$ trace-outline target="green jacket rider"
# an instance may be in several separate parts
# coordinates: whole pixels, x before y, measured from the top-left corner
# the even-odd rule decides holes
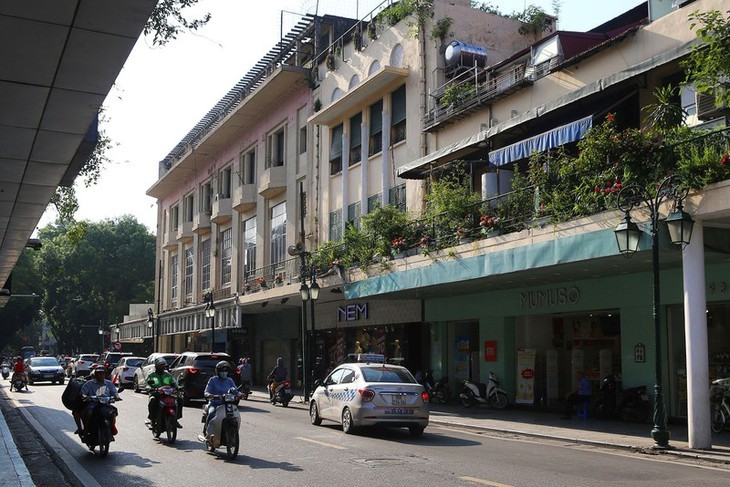
[[[177,389],[179,384],[167,369],[167,363],[164,358],[160,357],[155,360],[155,371],[150,374],[147,379],[146,390],[150,397],[148,404],[148,418],[146,422],[149,425],[157,415],[159,410],[159,398],[155,393],[156,389],[165,386],[171,386]],[[183,408],[178,397],[177,404],[177,419],[182,418],[182,412]],[[182,428],[178,420],[177,427]]]

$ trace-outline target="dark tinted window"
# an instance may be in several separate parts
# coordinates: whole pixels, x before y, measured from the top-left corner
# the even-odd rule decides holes
[[[193,361],[193,366],[197,368],[207,368],[214,369],[217,364],[223,359],[219,358],[203,357],[198,357]]]
[[[139,367],[143,361],[143,359],[128,359],[125,361],[125,365],[133,367]]]
[[[55,358],[49,357],[35,357],[30,359],[30,365],[35,366],[59,366],[58,362]]]
[[[415,383],[415,380],[408,371],[401,369],[383,367],[381,368],[363,368],[362,371],[363,377],[366,382],[379,382],[402,383]]]
[[[175,355],[165,355],[167,356],[163,356],[163,357],[166,361],[169,367],[177,358]]]
[[[342,377],[339,381],[341,383],[349,383],[354,382],[355,378],[355,372],[354,370],[346,369]]]

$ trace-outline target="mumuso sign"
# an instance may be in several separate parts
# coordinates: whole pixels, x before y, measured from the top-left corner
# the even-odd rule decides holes
[[[348,321],[356,321],[366,319],[368,319],[368,303],[361,304],[352,304],[344,306],[337,307],[337,322]]]
[[[520,307],[529,309],[547,307],[553,307],[565,305],[575,305],[580,299],[580,290],[576,287],[567,288],[562,287],[539,290],[527,291],[520,294]]]

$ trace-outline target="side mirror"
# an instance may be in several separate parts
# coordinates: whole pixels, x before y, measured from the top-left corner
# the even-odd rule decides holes
[[[322,386],[322,381],[320,379],[316,379],[313,384],[313,388],[316,390],[318,387]]]

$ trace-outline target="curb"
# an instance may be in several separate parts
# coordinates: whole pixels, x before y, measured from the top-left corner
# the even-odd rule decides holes
[[[102,487],[76,460],[32,415],[25,407],[21,407],[14,398],[5,395],[6,399],[13,404],[15,408],[21,415],[24,421],[37,432],[41,439],[46,450],[68,479],[79,485],[86,487]]]
[[[32,479],[31,475],[18,450],[3,414],[0,414],[0,430],[2,434],[4,446],[7,451],[12,464],[14,472],[18,479],[20,487],[32,487],[35,485]],[[10,402],[10,398],[3,392],[4,399]]]

